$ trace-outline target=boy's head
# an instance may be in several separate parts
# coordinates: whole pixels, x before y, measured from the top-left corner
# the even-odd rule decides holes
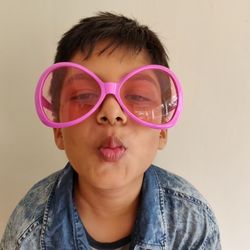
[[[80,178],[85,184],[93,187],[108,188],[120,187],[132,184],[136,185],[142,181],[143,174],[152,162],[158,149],[162,149],[165,145],[167,138],[167,126],[173,126],[177,119],[179,111],[179,87],[178,80],[168,68],[167,56],[163,46],[155,34],[148,27],[140,25],[134,20],[121,16],[108,13],[101,13],[96,16],[84,19],[65,34],[59,42],[55,59],[56,64],[47,69],[41,77],[36,91],[38,115],[45,124],[54,128],[55,141],[59,149],[65,150],[68,158]],[[169,117],[170,121],[162,118]]]

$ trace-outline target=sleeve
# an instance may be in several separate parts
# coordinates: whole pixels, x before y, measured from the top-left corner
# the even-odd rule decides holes
[[[16,237],[17,233],[13,227],[13,214],[10,218],[8,223],[6,227],[2,238],[0,244],[0,250],[11,250],[18,249],[17,244]]]
[[[203,243],[200,249],[203,250],[221,250],[220,234],[219,231],[218,225],[215,223],[211,229],[210,233],[207,236],[207,237]]]

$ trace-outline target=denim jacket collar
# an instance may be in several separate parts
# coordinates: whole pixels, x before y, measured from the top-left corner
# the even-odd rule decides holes
[[[66,248],[65,243],[70,245],[66,247],[74,249],[75,242],[74,231],[74,224],[70,222],[73,222],[72,206],[73,174],[73,170],[68,163],[66,167],[62,172],[58,179],[50,195],[45,209],[41,234],[41,240],[40,244],[42,249],[62,249]],[[60,238],[58,237],[60,234]]]
[[[42,249],[68,249],[89,249],[85,232],[75,209],[72,196],[73,190],[74,170],[69,163],[58,179],[46,205],[43,221],[40,244]],[[131,249],[164,249],[166,234],[164,228],[166,228],[164,217],[163,198],[163,190],[159,185],[156,173],[152,173],[153,168],[149,168],[145,173],[144,178],[141,195],[141,201],[133,233],[131,239]]]
[[[149,249],[148,245],[155,247],[152,249],[161,249],[165,245],[166,237],[165,228],[166,228],[164,216],[164,205],[163,190],[161,187],[153,168],[150,167],[145,173],[141,193],[141,203],[139,208],[136,222],[133,235],[135,240],[136,244],[142,245],[146,245]]]

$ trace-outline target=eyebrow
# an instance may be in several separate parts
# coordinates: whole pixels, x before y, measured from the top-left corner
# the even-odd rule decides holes
[[[138,72],[140,73],[134,75],[130,78],[129,77],[129,81],[131,79],[140,80],[147,80],[151,83],[155,85],[161,87],[158,85],[160,85],[159,81],[157,81],[152,77],[148,74],[142,72]]]
[[[71,82],[73,80],[75,80],[82,79],[95,81],[95,79],[84,72],[80,73],[78,73],[71,75],[68,77],[66,77],[65,82],[67,84]]]

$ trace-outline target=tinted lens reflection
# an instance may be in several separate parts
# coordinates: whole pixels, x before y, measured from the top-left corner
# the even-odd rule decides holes
[[[89,112],[96,104],[101,94],[101,89],[97,82],[89,75],[85,72],[76,68],[72,67],[62,67],[55,70],[49,74],[45,82],[42,93],[43,93],[43,109],[45,113],[49,120],[56,122],[69,122],[81,117]]]
[[[165,124],[171,120],[175,112],[177,105],[177,97],[175,85],[170,77],[166,72],[159,69],[155,70],[145,70],[138,73],[127,80],[123,85],[120,92],[121,99],[129,111],[142,120],[154,124]]]

